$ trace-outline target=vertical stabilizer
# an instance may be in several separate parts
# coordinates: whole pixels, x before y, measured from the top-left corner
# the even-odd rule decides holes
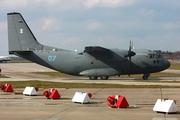
[[[15,13],[9,13],[7,14],[8,18],[8,41],[9,49],[9,53],[24,51],[30,51],[35,50],[42,49],[42,45],[38,42],[33,34],[25,21],[20,13],[13,12]]]

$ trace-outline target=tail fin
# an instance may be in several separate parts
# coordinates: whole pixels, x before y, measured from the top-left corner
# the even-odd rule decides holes
[[[31,51],[33,50],[40,49],[38,50],[42,49],[43,46],[38,42],[33,34],[25,21],[20,13],[15,13],[16,12],[12,13],[9,13],[7,14],[8,18],[8,37],[9,53],[11,54],[15,52],[27,51]]]

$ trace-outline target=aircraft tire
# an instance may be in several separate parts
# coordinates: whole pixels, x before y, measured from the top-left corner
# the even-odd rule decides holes
[[[148,76],[143,76],[143,78],[142,76],[143,80],[148,80]]]
[[[100,76],[101,80],[108,80],[109,76],[101,76],[101,78]]]
[[[98,78],[98,76],[89,76],[89,79],[92,80],[97,80]]]

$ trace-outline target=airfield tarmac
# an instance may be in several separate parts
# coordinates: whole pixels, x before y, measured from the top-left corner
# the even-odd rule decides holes
[[[122,120],[180,120],[180,113],[174,114],[169,114],[157,113],[152,110],[157,99],[161,98],[161,90],[158,88],[151,89],[147,88],[141,89],[115,88],[107,89],[100,88],[92,89],[74,89],[56,88],[59,92],[62,98],[58,100],[45,99],[47,98],[41,94],[48,89],[39,88],[38,96],[25,96],[21,94],[7,93],[0,91],[0,119],[27,120],[79,120],[83,119],[88,120],[98,120],[96,119],[110,120],[108,119],[115,120],[119,119]],[[179,83],[139,82],[134,81],[134,78],[124,78],[105,80],[88,80],[88,78],[66,78],[52,77],[45,75],[40,75],[29,73],[30,72],[37,72],[54,71],[47,68],[38,65],[34,63],[8,63],[4,64],[0,64],[0,68],[2,69],[2,74],[12,77],[10,78],[0,78],[0,81],[17,81],[34,80],[53,81],[57,82],[90,83],[107,83],[114,84],[112,83],[121,84],[127,84],[144,85],[144,84],[151,85],[175,85],[180,86]],[[109,108],[107,105],[107,97],[111,95],[121,95],[125,96],[130,106],[129,108],[122,108],[118,109],[114,108]],[[180,88],[168,88],[170,89],[162,88],[162,97],[170,99],[175,100],[178,108],[180,111]],[[93,95],[91,100],[92,104],[78,104],[71,101],[75,92],[89,92]],[[166,78],[151,78],[152,81],[159,80],[159,81],[172,80],[180,80],[180,77]],[[14,90],[19,92],[23,92],[24,88],[14,88]],[[166,72],[172,72],[171,70]],[[179,72],[178,70],[174,72]]]

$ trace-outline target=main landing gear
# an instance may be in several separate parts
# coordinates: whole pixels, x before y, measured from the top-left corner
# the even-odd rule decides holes
[[[92,80],[97,80],[98,76],[89,76],[89,79]]]
[[[98,76],[89,76],[89,79],[92,80],[97,80],[98,78]],[[109,76],[100,76],[101,80],[108,80],[109,78]]]
[[[108,80],[109,76],[100,76],[101,80]]]

